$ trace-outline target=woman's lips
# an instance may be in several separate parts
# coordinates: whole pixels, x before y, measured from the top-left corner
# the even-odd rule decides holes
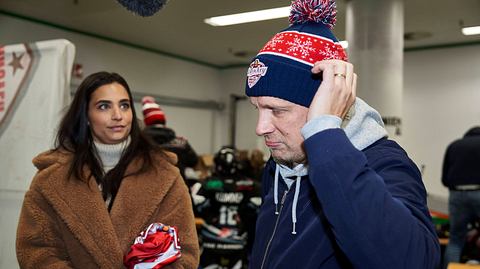
[[[117,132],[121,131],[126,127],[119,125],[117,126],[108,127],[112,130],[112,131]]]

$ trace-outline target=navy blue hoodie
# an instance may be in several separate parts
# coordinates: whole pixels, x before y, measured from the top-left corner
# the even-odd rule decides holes
[[[257,221],[255,242],[249,267],[253,269],[262,268],[295,268],[304,269],[311,268],[334,269],[340,268],[373,269],[435,269],[440,263],[440,246],[426,204],[426,193],[419,170],[399,145],[393,141],[383,138],[376,140],[361,150],[357,149],[341,128],[335,128],[318,132],[305,140],[304,146],[308,160],[308,174],[289,188],[282,177],[278,174],[278,215],[275,214],[276,207],[274,201],[274,181],[276,170],[276,164],[272,159],[267,163],[262,180],[263,202]],[[296,226],[292,226],[292,211],[296,211]],[[298,201],[294,203],[295,190],[299,186]],[[295,229],[296,234],[291,233]]]

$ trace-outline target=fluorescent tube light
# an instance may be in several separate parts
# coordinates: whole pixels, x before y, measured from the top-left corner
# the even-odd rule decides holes
[[[204,19],[204,22],[213,26],[224,26],[245,23],[259,21],[274,19],[285,17],[288,17],[290,13],[290,5],[285,7],[275,8],[242,13],[235,14],[215,17]]]
[[[465,35],[475,35],[480,34],[480,26],[475,26],[471,27],[463,27],[462,29],[462,33]]]

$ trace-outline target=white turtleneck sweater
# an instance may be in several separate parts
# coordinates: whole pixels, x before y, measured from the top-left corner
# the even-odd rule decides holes
[[[103,168],[105,174],[115,167],[118,163],[123,154],[124,150],[127,148],[131,140],[129,135],[128,138],[120,143],[116,144],[104,144],[94,140],[94,145],[97,151],[99,160]],[[108,209],[111,202],[111,196],[109,195],[105,201]],[[99,185],[100,191],[102,186]]]

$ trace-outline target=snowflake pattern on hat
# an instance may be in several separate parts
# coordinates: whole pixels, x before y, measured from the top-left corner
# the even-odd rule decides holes
[[[271,54],[288,58],[312,66],[316,61],[334,59],[338,59],[346,61],[347,59],[345,52],[339,43],[324,37],[297,31],[285,31],[277,34],[260,50],[259,55],[264,54]]]

